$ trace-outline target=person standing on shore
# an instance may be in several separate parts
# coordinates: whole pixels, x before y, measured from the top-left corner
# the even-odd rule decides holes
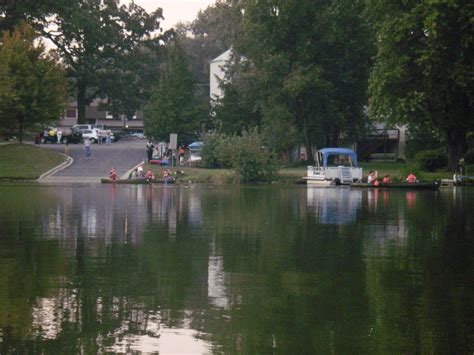
[[[60,144],[61,143],[62,135],[62,131],[59,129],[58,128],[56,133],[57,137],[57,144]]]
[[[149,140],[146,146],[147,150],[147,159],[149,163],[152,160],[154,147],[153,143],[150,141]]]
[[[89,159],[91,155],[91,142],[89,138],[86,138],[85,142],[84,140],[84,147],[86,159]]]

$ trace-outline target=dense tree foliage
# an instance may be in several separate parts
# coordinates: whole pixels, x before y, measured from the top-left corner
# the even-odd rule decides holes
[[[34,0],[0,0],[0,30],[13,30],[15,26],[17,26],[26,21],[33,21],[39,18],[42,18],[53,13],[59,9],[65,6],[67,0],[40,0],[42,1]]]
[[[23,19],[29,23],[56,46],[67,69],[78,102],[78,122],[85,122],[85,107],[95,98],[99,96],[108,98],[108,110],[125,114],[130,117],[149,98],[151,83],[157,79],[156,71],[157,51],[167,40],[172,33],[156,35],[162,16],[161,8],[150,14],[132,2],[129,6],[119,6],[117,1],[82,0],[73,2],[61,0],[29,1],[4,0],[0,4],[0,27],[9,29]]]
[[[370,110],[373,117],[384,119],[397,123],[408,123],[412,130],[432,131],[443,134],[449,151],[449,167],[454,170],[466,147],[466,135],[472,128],[474,123],[473,110],[473,56],[474,36],[472,19],[474,15],[474,8],[471,2],[465,1],[446,0],[430,2],[413,1],[404,3],[385,0],[370,0],[369,11],[377,30],[377,46],[378,50],[370,80]]]
[[[159,29],[159,21],[162,17],[161,8],[150,14],[132,2],[129,6],[118,6],[115,1],[107,1],[103,3],[93,0],[84,0],[61,7],[54,16],[40,19],[35,22],[36,26],[42,29],[42,34],[56,45],[61,56],[68,69],[69,76],[73,79],[76,91],[78,108],[78,122],[85,122],[85,107],[98,95],[108,96],[112,82],[122,84],[112,92],[119,100],[129,97],[136,97],[136,80],[131,78],[141,77],[142,71],[140,66],[134,64],[142,60],[131,54],[139,50],[151,40],[151,33]],[[134,111],[139,107],[129,107],[137,100],[127,102],[129,110]],[[160,45],[161,38],[155,38],[153,44]],[[148,52],[142,51],[142,55]]]
[[[167,48],[168,54],[165,63],[160,70],[160,79],[156,86],[150,101],[144,110],[146,130],[147,135],[153,137],[163,139],[167,139],[170,133],[177,133],[179,141],[189,136],[194,137],[202,130],[201,124],[208,115],[207,100],[207,96],[197,85],[191,72],[185,54],[179,44],[176,42]]]
[[[19,27],[12,33],[4,31],[0,51],[0,122],[3,126],[18,130],[21,143],[24,128],[30,128],[39,123],[54,122],[60,115],[64,107],[66,98],[66,82],[63,69],[57,65],[57,59],[44,54],[45,47],[40,43],[35,45],[36,35],[30,27],[24,25]]]
[[[245,130],[260,125],[262,118],[260,96],[258,83],[255,79],[256,74],[255,69],[251,62],[239,56],[235,51],[231,56],[229,63],[225,67],[226,74],[219,84],[225,94],[222,98],[213,98],[214,102],[213,107],[213,125],[220,131],[226,134],[240,134]]]
[[[367,101],[366,88],[372,50],[370,30],[363,17],[364,2],[360,1],[336,0],[324,2],[281,0],[269,2],[245,2],[243,21],[235,43],[235,50],[253,64],[247,68],[253,71],[253,78],[258,86],[258,95],[254,95],[254,105],[258,106],[262,114],[269,141],[276,134],[287,139],[277,148],[281,150],[287,149],[294,143],[303,140],[307,146],[339,145],[341,137],[354,138],[363,125],[364,119],[364,106]]]

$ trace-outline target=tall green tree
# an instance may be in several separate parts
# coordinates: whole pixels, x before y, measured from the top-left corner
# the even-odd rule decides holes
[[[473,66],[474,33],[473,29],[474,7],[471,2],[461,0],[411,1],[407,2],[383,0],[369,0],[369,13],[377,31],[377,53],[370,79],[370,112],[372,116],[385,119],[391,122],[407,124],[415,130],[434,131],[444,135],[449,154],[449,167],[452,171],[457,168],[458,161],[465,151],[467,133],[474,127],[473,104],[474,81]]]
[[[22,142],[24,129],[30,128],[39,123],[53,122],[59,117],[65,105],[65,96],[67,84],[64,75],[64,71],[57,63],[57,59],[45,53],[45,48],[41,43],[35,44],[37,37],[32,28],[23,24],[12,33],[8,31],[3,32],[2,43],[0,47],[0,123],[5,126],[18,129],[20,142]]]
[[[58,9],[62,7],[67,0],[40,0],[42,1],[34,0],[0,0],[0,29],[13,31],[15,27],[20,25],[23,22],[29,22],[34,19],[43,18],[48,15],[53,14]]]
[[[131,83],[125,80],[131,76],[140,78],[143,71],[138,63],[145,63],[139,57],[131,54],[140,51],[150,43],[159,47],[166,39],[168,34],[153,36],[154,32],[159,30],[160,22],[162,18],[162,10],[158,9],[150,14],[133,2],[127,6],[119,6],[116,1],[81,0],[77,2],[61,4],[53,16],[46,16],[34,20],[34,25],[43,32],[40,32],[56,46],[68,70],[68,75],[74,84],[78,108],[78,123],[85,123],[85,108],[95,98],[99,96],[108,96],[108,91],[112,92],[119,100],[125,97],[136,97],[136,93],[140,91],[140,86],[135,86],[135,79]],[[120,90],[109,90],[113,86],[112,81],[119,85]],[[139,107],[131,107],[130,110],[134,111]]]
[[[275,0],[270,2],[262,1],[249,1],[245,3],[243,24],[239,32],[235,47],[237,51],[251,61],[255,66],[262,99],[261,103],[266,125],[275,124],[275,128],[268,131],[280,131],[283,123],[293,127],[307,147],[331,145],[338,145],[343,137],[350,140],[356,138],[365,120],[364,107],[367,103],[367,81],[373,50],[371,31],[364,17],[364,0],[336,0],[315,2],[310,0]],[[281,109],[274,110],[276,103]],[[307,158],[312,159],[310,150]]]
[[[244,130],[248,130],[252,127],[256,127],[261,123],[262,117],[259,88],[257,80],[255,80],[256,73],[255,68],[249,61],[232,52],[230,61],[225,67],[225,77],[220,81],[220,86],[225,94],[221,97],[214,100],[212,107],[213,126],[223,133],[228,134],[242,134]]]
[[[167,48],[168,53],[166,62],[162,67],[160,71],[160,79],[156,87],[149,103],[144,110],[144,118],[145,130],[148,136],[162,139],[166,139],[170,133],[177,133],[179,139],[186,137],[196,137],[202,129],[202,124],[206,119],[208,115],[208,102],[207,95],[201,91],[199,86],[197,86],[188,64],[185,54],[179,43],[176,42]]]

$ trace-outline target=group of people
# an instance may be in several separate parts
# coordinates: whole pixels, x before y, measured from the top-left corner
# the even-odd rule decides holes
[[[377,171],[370,171],[367,177],[367,183],[372,184],[376,186],[379,184],[378,175]],[[417,178],[413,172],[410,172],[406,178],[405,181],[408,183],[413,183],[417,182]],[[387,174],[382,178],[381,183],[386,184],[391,182],[391,180],[389,174]]]
[[[154,174],[151,170],[148,170],[145,174],[143,167],[139,166],[132,171],[129,176],[129,179],[142,179],[153,180],[156,178]],[[163,181],[167,181],[172,178],[168,169],[165,169],[163,173]]]
[[[105,144],[110,145],[112,141],[112,135],[113,135],[111,130],[98,130],[97,132],[98,140],[98,144]]]
[[[147,159],[148,163],[152,160],[160,160],[166,163],[160,165],[167,165],[171,164],[170,159],[174,159],[175,155],[173,154],[173,150],[166,147],[164,142],[158,144],[158,147],[153,144],[152,141],[148,141],[146,145]],[[178,149],[178,156],[180,165],[184,165],[185,153],[185,147],[181,145]]]
[[[41,139],[43,139],[43,143],[52,142],[56,141],[57,145],[58,144],[62,143],[63,132],[58,128],[52,128],[50,129],[45,129],[42,134],[41,136],[41,133],[36,134],[35,139],[35,144],[37,144],[41,143]]]

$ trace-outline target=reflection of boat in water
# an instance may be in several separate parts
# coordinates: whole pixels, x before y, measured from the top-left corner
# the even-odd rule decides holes
[[[169,179],[165,181],[164,179],[130,179],[114,180],[105,178],[101,178],[101,183],[116,184],[163,184],[167,183],[169,184],[173,184],[177,181],[174,179]]]
[[[344,148],[325,148],[319,150],[316,155],[316,166],[308,166],[307,171],[307,176],[302,178],[308,182],[306,183],[320,186],[331,186],[343,184],[349,184],[362,179],[362,168],[358,168],[357,156],[355,152],[350,149]]]
[[[374,185],[371,183],[354,183],[350,184],[351,187],[358,188],[379,188],[385,189],[389,188],[414,190],[421,189],[429,189],[434,190],[440,187],[440,181],[435,181],[433,182],[421,182],[407,183],[403,182],[399,183],[379,183],[378,185]]]
[[[336,225],[349,223],[355,221],[357,216],[357,212],[360,208],[362,203],[362,190],[353,190],[346,188],[323,189],[308,187],[307,192],[307,204],[309,212],[314,212],[315,215],[319,223],[324,224],[336,224]]]

